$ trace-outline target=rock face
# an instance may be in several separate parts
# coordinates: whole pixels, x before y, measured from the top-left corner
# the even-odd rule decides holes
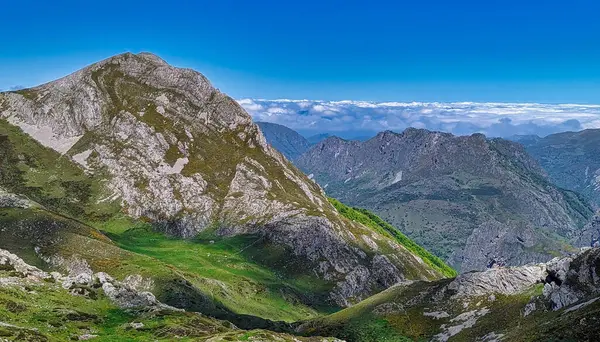
[[[546,273],[545,265],[530,265],[518,267],[499,268],[495,268],[480,272],[475,272],[463,274],[459,276],[447,286],[449,290],[456,292],[456,296],[461,297],[477,296],[495,293],[510,295],[518,293],[544,280]]]
[[[461,271],[480,270],[496,265],[519,265],[550,260],[556,253],[571,252],[571,248],[555,236],[572,241],[577,240],[582,228],[593,215],[592,207],[574,193],[561,189],[551,184],[538,164],[519,144],[501,139],[488,139],[480,134],[459,137],[449,134],[410,128],[400,134],[384,131],[366,142],[348,141],[333,137],[319,143],[297,160],[296,164],[308,174],[314,174],[315,180],[331,195],[347,203],[371,210]]]
[[[516,138],[540,164],[548,174],[550,180],[559,186],[580,193],[594,204],[597,209],[600,205],[600,129],[590,129],[578,132],[567,132],[549,135],[543,138],[536,137],[536,139],[521,137]]]
[[[295,131],[284,126],[266,122],[256,122],[268,142],[288,159],[292,161],[308,150],[311,145],[308,140]]]
[[[36,267],[27,264],[20,258],[14,254],[0,248],[0,271],[16,272],[19,276],[24,277],[31,278],[39,280],[44,280],[51,279],[52,276]]]
[[[414,282],[397,285],[360,303],[353,307],[327,317],[305,323],[297,329],[306,333],[326,333],[350,340],[367,341],[366,336],[384,336],[389,340],[403,340],[399,337],[437,341],[546,341],[572,338],[576,340],[595,340],[599,331],[597,316],[600,309],[600,248],[584,249],[572,257],[556,258],[547,263],[514,267],[499,267],[480,272],[473,272],[460,275],[455,280],[443,280],[432,282]]]
[[[63,179],[54,192],[65,195],[65,206],[79,205],[81,209],[74,213],[88,219],[102,210],[104,219],[121,210],[132,217],[154,223],[156,228],[175,236],[189,238],[207,230],[218,235],[258,234],[269,242],[284,247],[296,259],[305,262],[303,270],[335,284],[330,297],[340,305],[348,305],[350,300],[359,300],[405,278],[405,263],[416,259],[396,242],[364,226],[353,224],[339,216],[316,184],[301,173],[269,145],[248,114],[232,99],[212,87],[208,80],[196,71],[172,67],[156,56],[145,53],[135,55],[129,53],[107,59],[59,80],[35,88],[0,94],[0,117],[6,131],[24,141],[28,139],[14,132],[17,127],[41,144],[59,153],[78,165],[77,170],[69,170],[78,180],[88,177],[94,181],[79,182]],[[27,167],[37,165],[33,155],[23,162],[19,153],[10,153],[4,158]],[[424,265],[417,279],[436,279],[441,275]],[[64,175],[51,173],[47,184],[56,184],[55,179]],[[0,178],[18,191],[25,187]],[[106,211],[115,206],[117,211]],[[49,160],[48,167],[56,164]]]
[[[553,310],[557,310],[583,300],[600,296],[600,249],[593,248],[575,257],[553,260],[547,264],[547,271],[548,275],[544,287],[544,296],[549,299]]]
[[[162,309],[179,310],[158,302],[152,293],[145,291],[141,291],[133,284],[126,281],[120,282],[103,272],[99,272],[95,274],[87,267],[79,267],[71,268],[69,276],[64,276],[57,272],[47,273],[34,266],[28,264],[16,255],[9,252],[0,248],[0,271],[14,272],[17,277],[35,281],[46,281],[59,282],[64,289],[70,290],[72,294],[85,296],[96,299],[97,291],[101,288],[104,294],[114,303],[118,306],[125,309],[147,309],[151,308]],[[18,280],[15,284],[19,284]]]
[[[571,312],[593,303],[600,298],[600,248],[586,248],[571,257],[555,258],[544,264],[530,265],[506,268],[496,268],[482,272],[475,272],[461,275],[451,282],[447,288],[454,291],[456,297],[473,297],[492,294],[517,295],[526,291],[536,284],[543,284],[542,294],[537,300],[529,302],[525,309],[525,316],[530,314],[538,308],[555,311],[572,306],[567,312]],[[576,302],[580,305],[573,306]]]

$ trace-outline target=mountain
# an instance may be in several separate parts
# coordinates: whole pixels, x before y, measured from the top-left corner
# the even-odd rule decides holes
[[[600,129],[590,129],[578,132],[567,132],[549,135],[543,138],[519,140],[527,150],[540,164],[548,174],[550,180],[557,185],[570,190],[577,191],[594,203],[596,207],[600,206]]]
[[[579,240],[585,224],[589,222],[593,212],[589,204],[575,193],[557,187],[550,183],[538,163],[530,157],[520,144],[501,139],[488,139],[480,134],[460,137],[445,133],[410,128],[399,134],[387,131],[366,142],[347,141],[334,136],[316,145],[297,160],[296,164],[308,174],[313,174],[316,181],[331,195],[346,203],[371,210],[460,271],[482,270],[495,265],[520,265],[532,262],[544,262],[554,256],[573,251],[569,241]]]
[[[26,199],[42,209],[21,209],[13,216],[15,201],[7,200],[6,217],[12,239],[0,240],[0,246],[20,256],[26,254],[34,256],[48,267],[60,267],[60,260],[73,257],[91,265],[93,272],[143,273],[152,279],[155,295],[170,306],[208,313],[229,320],[244,314],[255,318],[235,321],[268,323],[263,320],[293,320],[356,302],[403,280],[431,280],[443,277],[443,273],[412,252],[396,236],[346,218],[330,203],[319,187],[270,146],[249,115],[232,99],[214,88],[205,77],[196,71],[172,67],[158,57],[147,53],[135,54],[127,53],[99,62],[58,80],[30,89],[0,93],[0,186],[9,199]],[[71,238],[55,242],[53,233],[42,229],[32,237],[30,227],[61,227],[59,217],[80,223],[74,226],[87,232],[86,239],[73,244]],[[98,239],[115,246],[114,255],[105,255],[92,247]],[[124,265],[120,255],[145,255]],[[36,224],[39,210],[43,210],[43,223]],[[49,246],[39,249],[41,241]]]
[[[507,140],[518,142],[526,146],[537,143],[538,141],[542,139],[542,138],[537,135],[515,135],[508,137]]]
[[[356,342],[379,341],[595,341],[600,331],[599,319],[600,307],[600,282],[596,272],[600,264],[600,249],[593,248],[571,258],[553,259],[550,263],[508,268],[495,268],[481,272],[463,274],[455,279],[430,282],[418,282],[399,284],[354,306],[328,316],[307,322],[300,326],[299,330],[307,334],[324,334]]]
[[[311,145],[308,140],[295,131],[282,125],[265,122],[256,122],[264,135],[268,143],[280,152],[289,160],[294,160],[309,149]]]
[[[307,138],[307,140],[310,144],[311,145],[315,145],[331,136],[331,134],[327,133],[323,133],[319,134],[313,135]]]

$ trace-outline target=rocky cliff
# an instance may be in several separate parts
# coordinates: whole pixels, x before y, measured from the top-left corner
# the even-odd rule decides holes
[[[459,137],[444,133],[409,128],[402,133],[384,132],[365,142],[349,141],[333,137],[319,143],[297,160],[296,164],[308,174],[313,174],[317,182],[331,195],[350,204],[370,209],[461,271],[480,270],[496,265],[520,265],[530,262],[544,262],[556,255],[573,251],[568,242],[577,241],[583,227],[593,215],[591,207],[576,194],[559,188],[550,183],[540,166],[519,144],[500,139],[487,139],[481,134]]]
[[[122,212],[135,219],[152,223],[155,229],[177,237],[190,238],[206,232],[220,237],[258,235],[260,246],[277,246],[303,266],[294,272],[314,275],[331,285],[330,299],[339,305],[346,305],[407,278],[406,269],[419,269],[416,279],[435,279],[441,276],[400,244],[364,226],[341,217],[329,203],[318,186],[306,177],[266,143],[265,138],[246,112],[232,99],[215,89],[204,76],[194,70],[174,68],[153,54],[127,54],[107,59],[56,81],[34,88],[0,94],[0,141],[5,147],[0,154],[3,159],[1,186],[16,194],[28,196],[48,209],[88,222],[108,220]]]

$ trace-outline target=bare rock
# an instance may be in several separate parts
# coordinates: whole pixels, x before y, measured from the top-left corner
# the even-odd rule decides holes
[[[78,338],[79,341],[85,341],[94,339],[98,337],[98,335],[90,334],[83,334],[85,335],[80,335]]]
[[[455,292],[455,296],[472,296],[485,295],[495,293],[506,294],[508,295],[520,292],[545,279],[546,275],[546,270],[544,265],[529,265],[518,267],[505,267],[495,268],[480,272],[465,273],[460,275],[448,285],[448,289]]]
[[[27,264],[20,258],[14,254],[0,248],[0,271],[13,271],[17,273],[22,277],[26,277],[35,280],[45,280],[52,279],[52,276],[36,267]]]
[[[600,294],[600,276],[598,273],[598,265],[600,265],[600,248],[591,248],[583,251],[577,256],[559,259],[555,259],[548,263],[548,275],[544,286],[543,293],[544,297],[549,301],[553,310],[558,310],[585,299]]]
[[[8,192],[0,187],[0,208],[25,208],[38,207],[39,205],[23,196],[18,195]]]

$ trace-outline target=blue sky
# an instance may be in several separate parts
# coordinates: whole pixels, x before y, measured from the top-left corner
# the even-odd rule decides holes
[[[279,98],[335,100],[408,101],[481,101],[564,103],[600,103],[600,3],[591,0],[553,1],[524,0],[484,1],[301,1],[112,1],[59,1],[5,1],[0,10],[0,90],[20,85],[31,86],[57,78],[103,58],[125,51],[151,51],[178,66],[192,67],[206,74],[218,88],[237,98]]]

